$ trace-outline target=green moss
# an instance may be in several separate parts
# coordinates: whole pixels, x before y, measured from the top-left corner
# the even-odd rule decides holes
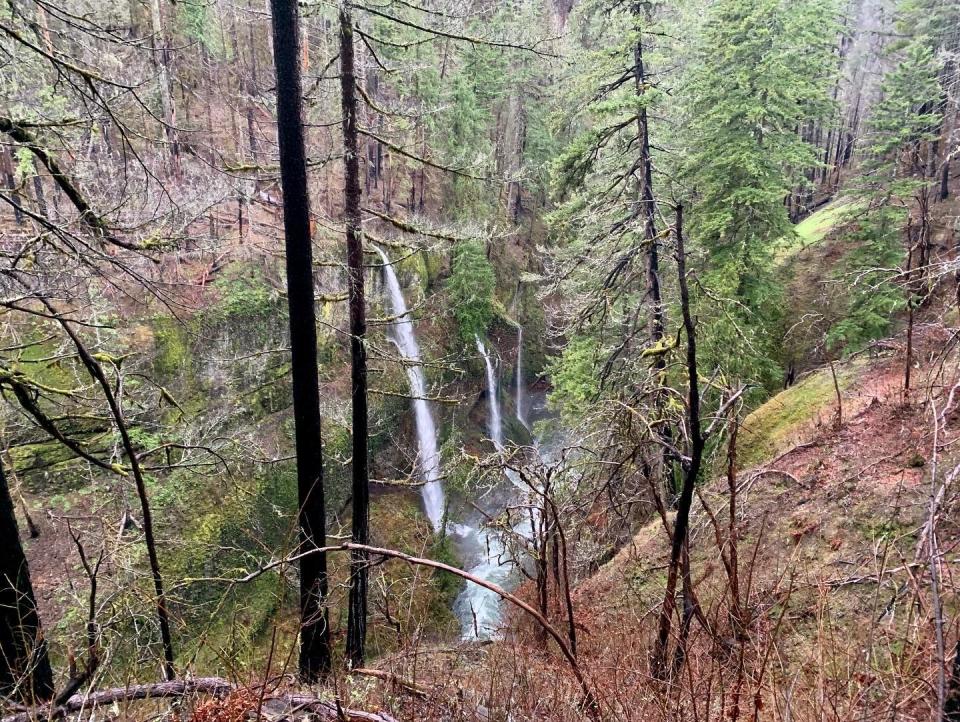
[[[811,245],[819,243],[825,239],[830,232],[841,225],[846,218],[862,207],[862,202],[843,198],[840,198],[826,205],[810,215],[794,227],[794,233],[792,237],[785,240],[778,252],[778,263],[784,263],[799,251]]]
[[[436,281],[442,274],[446,266],[446,254],[424,250],[421,253],[424,259],[424,263],[427,275],[426,279],[428,287]]]
[[[265,280],[258,268],[242,268],[239,264],[232,268],[214,283],[214,287],[219,291],[220,297],[212,312],[220,317],[230,319],[255,319],[266,315],[274,309],[278,296]]]
[[[25,347],[18,351],[14,366],[15,370],[22,372],[37,384],[56,389],[69,390],[78,385],[76,371],[78,367],[75,361],[61,358],[62,350],[57,342],[49,338],[48,329],[36,324],[27,324],[21,331],[25,338],[21,342]]]
[[[410,289],[415,288],[419,289],[421,295],[426,295],[430,280],[430,276],[427,255],[424,251],[414,253],[407,253],[397,264],[396,271],[404,288]],[[410,302],[416,302],[416,299],[409,299]]]
[[[401,647],[408,634],[417,628],[429,637],[440,638],[457,630],[457,622],[452,612],[453,602],[462,585],[459,577],[435,570],[392,562],[378,568],[371,577],[371,610],[379,610],[372,615],[369,636],[369,645],[373,656],[389,653]],[[434,537],[427,520],[420,510],[417,496],[391,493],[375,498],[371,506],[370,525],[373,543],[415,555],[439,560],[455,566],[459,565],[449,539]]]
[[[192,366],[192,355],[188,333],[184,325],[172,317],[156,317],[152,322],[154,341],[154,352],[153,365],[157,374],[166,379],[188,376]]]
[[[24,489],[29,493],[43,496],[67,494],[82,489],[88,485],[91,479],[86,462],[79,462],[71,451],[55,440],[21,445],[9,448],[13,468],[17,473]]]
[[[831,406],[828,413],[832,415],[835,396],[833,380],[829,369],[823,369],[809,375],[798,383],[778,394],[751,413],[744,421],[739,438],[738,456],[741,467],[746,468],[759,464],[785,449],[790,442],[799,440],[798,436],[813,423],[822,408]],[[838,383],[842,391],[851,385],[866,361],[854,361],[837,370]]]
[[[860,207],[859,202],[852,202],[846,199],[838,199],[815,212],[795,226],[795,231],[805,244],[815,243],[820,241],[849,214]]]

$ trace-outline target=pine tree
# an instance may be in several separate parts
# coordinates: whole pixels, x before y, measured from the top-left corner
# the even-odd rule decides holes
[[[723,358],[733,375],[772,383],[776,378],[775,330],[780,308],[779,285],[772,276],[772,257],[778,243],[793,233],[785,202],[793,188],[805,185],[804,171],[816,163],[815,149],[797,132],[804,123],[829,117],[831,79],[835,64],[832,59],[838,12],[832,0],[723,0],[710,6],[683,91],[688,127],[684,141],[685,182],[692,191],[691,235],[705,255],[702,281],[713,299],[704,299],[703,353],[706,360]],[[717,309],[717,299],[723,299],[724,310]]]

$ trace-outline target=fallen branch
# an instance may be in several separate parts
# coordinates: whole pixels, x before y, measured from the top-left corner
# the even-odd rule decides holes
[[[60,705],[49,708],[36,708],[1,718],[0,722],[40,722],[62,718],[72,713],[112,704],[117,702],[155,699],[178,698],[193,694],[224,695],[235,687],[225,679],[213,677],[187,680],[136,685],[109,689],[82,695],[74,695]]]
[[[109,689],[82,695],[75,695],[59,706],[34,708],[1,718],[0,722],[47,722],[65,717],[73,713],[90,710],[120,702],[180,698],[196,694],[218,696],[223,696],[239,688],[226,680],[214,677],[144,684]],[[284,695],[268,695],[265,700],[280,702],[288,709],[312,712],[323,720],[340,721],[344,719],[360,722],[397,722],[390,715],[343,708],[333,701],[322,700],[310,695],[294,694]]]
[[[314,554],[350,551],[363,551],[370,555],[398,559],[412,565],[431,567],[457,576],[493,592],[506,601],[521,609],[533,618],[559,646],[581,688],[585,710],[591,718],[598,719],[600,710],[598,702],[572,650],[566,640],[542,614],[528,603],[493,583],[455,567],[434,560],[412,556],[395,550],[348,542],[344,544],[313,548],[298,554],[270,562],[240,578],[209,577],[188,579],[183,583],[210,582],[224,582],[233,584],[248,583],[271,570],[294,563],[307,556]]]
[[[352,670],[352,674],[371,677],[387,682],[418,698],[424,699],[428,697],[428,691],[417,685],[413,682],[397,675],[386,671],[368,668],[357,668]]]

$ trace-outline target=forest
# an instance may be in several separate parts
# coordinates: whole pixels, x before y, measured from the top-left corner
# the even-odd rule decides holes
[[[525,721],[960,722],[960,0],[3,0],[0,12],[0,721],[269,722]]]

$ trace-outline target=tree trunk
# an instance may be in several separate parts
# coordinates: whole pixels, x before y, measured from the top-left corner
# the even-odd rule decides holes
[[[72,341],[82,362],[90,375],[100,386],[119,434],[121,443],[130,466],[141,509],[143,534],[154,588],[157,617],[164,657],[163,670],[165,679],[169,681],[175,678],[175,658],[166,599],[154,532],[146,481],[140,462],[140,457],[135,447],[124,418],[121,398],[115,392],[100,362],[88,350],[79,335],[48,299],[40,300]]]
[[[651,666],[654,676],[664,676],[666,672],[666,655],[676,603],[676,587],[689,527],[689,517],[695,485],[699,475],[704,448],[700,419],[700,403],[695,328],[691,313],[689,293],[686,275],[685,254],[682,225],[682,204],[676,206],[676,224],[675,231],[681,310],[687,343],[686,358],[688,381],[688,396],[687,423],[690,442],[690,459],[684,466],[684,477],[675,520],[666,588],[659,619],[659,627]]]
[[[340,41],[342,127],[345,157],[344,196],[344,209],[347,249],[349,316],[351,342],[352,418],[352,541],[358,544],[367,544],[369,519],[367,385],[365,342],[366,329],[361,218],[356,86],[352,19],[349,4],[343,4],[339,11]],[[354,548],[351,552],[351,566],[346,654],[353,669],[364,665],[367,606],[367,553]]]
[[[14,172],[13,155],[12,149],[8,148],[0,153],[0,163],[2,163],[2,169],[5,183],[9,192],[13,207],[15,222],[20,226],[23,222],[23,213],[21,209],[21,200],[19,194],[16,189],[16,184]]]
[[[906,333],[906,348],[904,368],[904,386],[905,398],[909,393],[911,385],[911,374],[913,358],[913,340],[915,300],[914,296],[915,292],[913,278],[914,243],[912,219],[908,219],[908,224],[906,233],[908,248],[907,266],[905,275],[908,316],[908,321]]]
[[[651,151],[650,153],[648,116],[645,105],[641,103],[637,121],[640,140],[641,160],[641,181],[639,191],[639,202],[644,221],[644,238],[647,244],[647,296],[652,306],[650,320],[650,340],[655,344],[662,340],[664,332],[664,323],[659,271],[658,245],[656,239],[655,215],[656,211],[653,192]],[[638,39],[634,47],[634,75],[636,96],[641,99],[645,91],[646,76],[642,52],[642,42]],[[665,362],[663,354],[656,354],[655,367],[661,370]],[[636,5],[634,9],[635,16],[639,18],[640,6]]]
[[[511,222],[516,226],[519,222],[522,205],[521,192],[522,188],[520,178],[523,166],[523,157],[526,143],[527,119],[523,96],[523,89],[518,87],[510,97],[510,112],[512,143],[508,165],[507,204],[507,215]]]
[[[159,85],[163,117],[164,133],[170,154],[171,170],[174,176],[179,176],[179,148],[176,130],[175,110],[171,91],[169,67],[170,59],[169,46],[164,31],[160,0],[151,0],[151,19],[154,51],[159,55],[157,64]]]
[[[33,185],[36,205],[40,214],[45,217],[48,217],[48,210],[45,197],[42,180],[39,174],[35,173],[33,177]]]
[[[277,91],[277,110],[286,257],[297,469],[301,553],[325,544],[325,511],[314,289],[309,203],[302,109],[302,91],[299,60],[299,13],[297,0],[271,0]],[[300,559],[300,593],[301,625],[299,670],[302,681],[313,682],[330,671],[331,663],[328,611],[326,605],[328,586],[326,554],[310,554]]]
[[[46,644],[42,632],[28,566],[20,538],[13,503],[1,463],[0,465],[0,549],[4,550],[0,556],[0,697],[12,696],[26,703],[49,700],[54,696],[53,677]]]
[[[958,640],[954,650],[954,658],[952,666],[952,673],[950,679],[943,711],[943,722],[960,722],[960,640]]]

